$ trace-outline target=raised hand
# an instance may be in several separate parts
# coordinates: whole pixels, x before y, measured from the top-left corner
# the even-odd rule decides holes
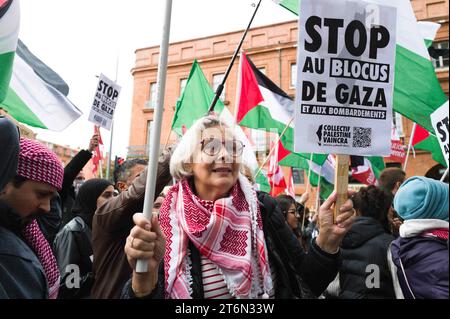
[[[91,137],[88,150],[91,152],[93,152],[95,148],[99,145],[99,134],[97,133],[93,133],[95,134]]]
[[[316,240],[317,245],[326,252],[331,253],[336,253],[344,237],[353,224],[354,220],[355,211],[353,207],[353,203],[349,198],[340,209],[340,213],[337,218],[336,223],[333,220],[333,211],[332,207],[335,203],[338,195],[334,192],[323,204],[320,208],[318,214],[319,234]]]
[[[158,274],[158,268],[164,256],[166,239],[160,228],[159,222],[156,214],[153,215],[151,223],[145,218],[143,214],[139,213],[133,216],[133,219],[136,226],[132,229],[126,241],[125,248],[125,252],[129,263],[132,268],[135,269],[137,260],[140,259],[148,262],[148,273],[133,273],[132,286],[133,290],[137,296],[144,296],[150,294],[157,284]]]
[[[303,193],[299,200],[300,204],[305,205],[308,200],[309,200],[310,196],[309,192],[307,191],[304,193]]]

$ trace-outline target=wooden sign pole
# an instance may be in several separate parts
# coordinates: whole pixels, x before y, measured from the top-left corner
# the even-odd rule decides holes
[[[339,210],[342,205],[347,201],[348,197],[348,175],[350,160],[350,155],[336,155],[335,183],[335,190],[337,194],[337,199],[335,204],[334,213],[334,223],[339,214]]]

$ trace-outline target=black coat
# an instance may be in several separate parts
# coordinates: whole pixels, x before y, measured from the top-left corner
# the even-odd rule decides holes
[[[64,226],[56,236],[53,249],[57,260],[61,276],[61,284],[58,299],[72,299],[89,298],[91,289],[93,285],[94,281],[92,270],[92,235],[91,230],[81,217],[76,217]],[[78,265],[80,277],[79,288],[68,288],[65,283],[67,278],[72,275],[70,268],[66,268],[71,265]]]
[[[339,272],[340,290],[339,298],[344,299],[375,299],[382,298],[395,299],[395,295],[387,259],[387,250],[394,237],[386,232],[378,221],[370,217],[357,217],[353,225],[345,237],[341,246],[342,262],[342,266]],[[368,288],[366,284],[369,275],[375,275],[374,270],[368,265],[376,265],[379,270],[379,288]],[[368,282],[372,282],[371,277]]]
[[[308,254],[305,254],[292,231],[286,222],[274,199],[266,193],[258,192],[258,199],[260,203],[265,238],[270,262],[276,274],[275,293],[275,298],[279,299],[294,298],[315,298],[321,294],[335,277],[340,265],[339,254],[332,255],[324,252],[313,241]],[[204,297],[203,293],[200,256],[193,244],[190,245],[192,265],[191,273],[193,280],[193,299],[200,299]],[[162,262],[159,271],[157,288],[146,298],[164,298],[164,266]],[[121,297],[127,299],[136,297],[131,288],[131,279],[125,286]]]
[[[82,150],[64,167],[64,176],[63,181],[62,188],[59,192],[61,198],[62,204],[62,227],[75,217],[71,211],[73,205],[76,197],[75,190],[73,186],[73,182],[78,174],[89,161],[92,157],[92,153],[87,150]]]
[[[0,295],[0,299],[44,299],[48,297],[48,290],[47,283],[44,271],[37,257],[32,250],[26,243],[22,237],[23,226],[21,224],[20,217],[8,206],[0,201]]]

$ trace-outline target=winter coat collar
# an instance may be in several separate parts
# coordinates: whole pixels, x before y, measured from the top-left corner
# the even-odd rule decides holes
[[[411,219],[413,220],[408,220],[403,223],[400,228],[400,237],[405,238],[410,238],[418,236],[427,231],[435,229],[449,229],[449,222],[441,220],[435,219]]]
[[[373,218],[361,216],[356,218],[354,223],[349,231],[344,238],[342,244],[342,248],[346,249],[350,249],[362,246],[365,243],[371,239],[381,234],[386,233],[382,226],[378,221]]]
[[[26,225],[25,224],[22,219],[14,210],[14,209],[4,202],[0,201],[0,225],[16,234],[21,234]]]

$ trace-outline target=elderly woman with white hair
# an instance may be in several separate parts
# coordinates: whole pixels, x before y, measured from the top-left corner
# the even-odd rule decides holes
[[[238,298],[314,298],[320,295],[335,277],[339,267],[339,244],[353,222],[353,209],[351,201],[345,203],[335,225],[331,208],[336,196],[332,195],[320,210],[320,233],[316,240],[312,242],[309,253],[305,254],[286,222],[274,199],[265,193],[255,191],[248,180],[240,172],[244,144],[237,140],[233,131],[214,116],[207,116],[197,121],[185,134],[172,156],[170,166],[171,174],[179,181],[169,191],[161,208],[159,218],[153,216],[151,223],[140,214],[134,216],[135,227],[131,231],[125,246],[125,251],[133,270],[137,259],[148,260],[148,273],[133,272],[132,278],[124,288],[122,297],[127,298],[213,299]]]

